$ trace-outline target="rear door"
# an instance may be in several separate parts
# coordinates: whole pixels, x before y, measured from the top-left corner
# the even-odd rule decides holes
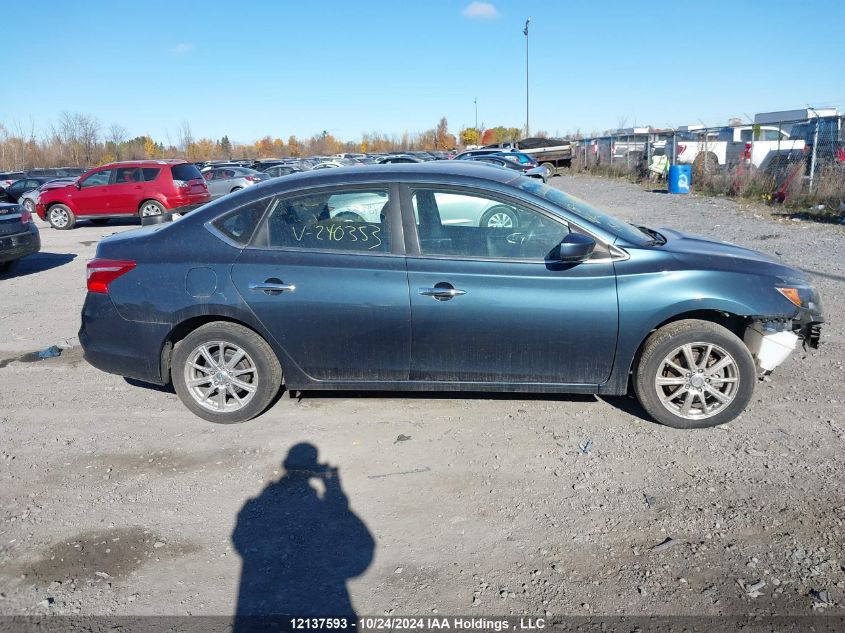
[[[618,328],[618,314],[615,275],[609,251],[600,245],[591,261],[569,265],[554,259],[555,248],[572,229],[565,222],[543,210],[493,192],[463,188],[412,186],[402,190],[412,319],[412,341],[411,380],[493,383],[548,383],[590,386],[606,381],[612,369]],[[458,216],[468,221],[458,224],[448,221]]]
[[[410,356],[410,310],[405,262],[394,186],[338,186],[306,195],[288,194],[254,203],[265,206],[267,214],[251,246],[243,250],[232,270],[232,279],[244,301],[289,357],[288,362],[312,379],[331,382],[346,381],[362,382],[408,380]]]

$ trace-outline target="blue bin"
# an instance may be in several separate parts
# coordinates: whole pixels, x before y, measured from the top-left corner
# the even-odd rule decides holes
[[[669,167],[668,178],[668,192],[674,194],[688,194],[690,190],[691,178],[691,165],[674,165]]]

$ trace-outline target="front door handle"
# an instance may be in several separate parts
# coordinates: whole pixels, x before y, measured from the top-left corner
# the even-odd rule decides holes
[[[292,284],[287,284],[276,278],[271,278],[261,282],[249,283],[249,289],[255,291],[262,291],[269,295],[278,295],[285,291],[293,292],[296,288],[296,286]]]
[[[418,288],[418,294],[425,296],[430,296],[437,300],[443,301],[451,299],[455,297],[465,295],[466,291],[455,288],[444,284],[443,286],[437,286],[430,288]]]

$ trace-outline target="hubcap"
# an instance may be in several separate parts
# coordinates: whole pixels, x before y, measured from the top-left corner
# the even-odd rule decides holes
[[[683,345],[670,352],[661,363],[654,381],[656,392],[663,406],[672,413],[686,419],[697,420],[708,418],[724,410],[737,396],[740,381],[738,365],[731,355],[721,347],[710,343],[696,342]]]
[[[159,215],[161,212],[158,206],[149,204],[142,207],[142,216],[148,216]]]
[[[223,341],[212,341],[199,346],[191,352],[184,369],[185,382],[192,397],[200,406],[211,411],[221,413],[237,411],[247,406],[256,393],[259,375],[256,366],[246,351],[234,344]]]
[[[50,218],[53,225],[58,227],[62,227],[66,226],[69,220],[67,212],[62,209],[53,209],[50,213]]]
[[[489,228],[513,228],[513,221],[509,214],[502,212],[496,212],[488,219],[487,226]]]

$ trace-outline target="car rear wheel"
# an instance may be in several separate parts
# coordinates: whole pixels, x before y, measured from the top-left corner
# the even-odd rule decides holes
[[[68,206],[61,204],[57,204],[50,207],[47,212],[47,220],[52,227],[59,230],[67,230],[73,228],[76,222],[76,218],[74,214]]]
[[[513,209],[504,205],[496,205],[485,212],[480,221],[480,226],[487,228],[514,228],[518,227],[518,219]]]
[[[550,178],[555,175],[557,174],[557,172],[556,168],[553,164],[549,162],[545,162],[540,165],[548,170],[548,177]]]
[[[696,320],[682,320],[663,327],[652,334],[646,342],[634,376],[635,391],[641,404],[654,419],[667,426],[684,429],[711,427],[726,423],[737,417],[747,406],[752,396],[756,379],[755,365],[750,353],[742,341],[729,330],[712,322]]]
[[[166,212],[165,207],[160,203],[154,200],[146,200],[141,205],[139,211],[140,217],[146,217],[160,215]]]
[[[36,214],[35,213],[35,205],[33,201],[29,199],[25,199],[22,204],[26,211],[32,215]]]
[[[244,188],[242,187],[235,187],[229,192],[232,193],[236,192],[238,191]]]
[[[282,371],[278,359],[266,341],[253,331],[241,325],[225,322],[214,322],[199,327],[179,342],[174,351],[171,374],[175,390],[185,406],[198,416],[215,423],[237,423],[246,421],[262,413],[277,395],[282,381]]]

